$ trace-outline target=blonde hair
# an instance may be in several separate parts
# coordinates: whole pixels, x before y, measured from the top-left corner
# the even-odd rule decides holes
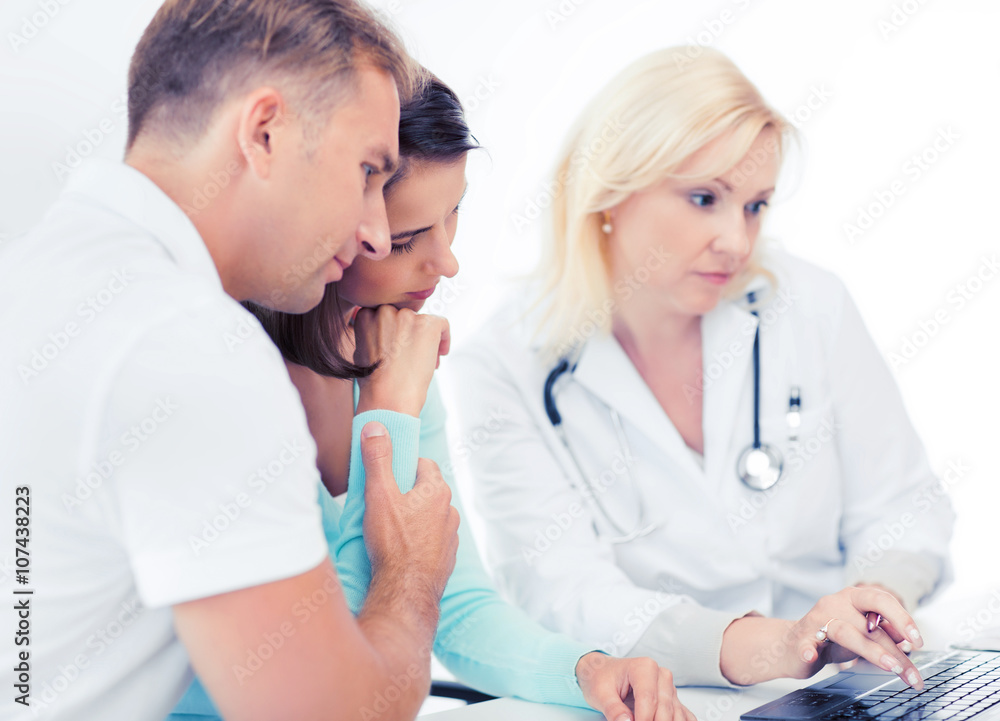
[[[694,153],[720,136],[729,136],[728,150],[703,176],[705,180],[732,170],[748,152],[762,130],[769,127],[777,131],[777,152],[781,155],[786,137],[794,137],[794,127],[764,101],[758,90],[726,56],[712,49],[677,47],[653,52],[629,66],[596,95],[578,120],[560,156],[555,180],[557,191],[552,206],[552,239],[535,274],[542,279],[542,294],[535,306],[547,304],[539,330],[544,338],[544,354],[550,358],[562,356],[580,343],[580,337],[597,331],[610,332],[614,300],[610,286],[608,246],[602,227],[604,211],[618,205],[634,192],[644,190],[669,177],[680,178],[676,170]],[[759,264],[756,247],[741,276],[733,279],[728,290],[735,295],[756,274],[771,275]]]

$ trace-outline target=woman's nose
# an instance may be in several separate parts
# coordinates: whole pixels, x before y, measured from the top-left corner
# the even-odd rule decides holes
[[[727,220],[719,230],[718,234],[712,245],[714,251],[727,253],[738,258],[742,258],[749,254],[751,247],[751,237],[746,219],[741,208],[739,213],[727,214]]]
[[[434,251],[429,260],[429,269],[433,275],[438,275],[450,278],[454,277],[460,268],[457,259],[451,249],[451,238],[449,238],[447,232],[441,232],[435,238]]]

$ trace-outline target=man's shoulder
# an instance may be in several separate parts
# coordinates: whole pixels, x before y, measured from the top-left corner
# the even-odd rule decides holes
[[[175,298],[169,307],[158,307],[171,297],[160,288],[142,289],[135,302],[143,304],[144,312],[140,318],[132,317],[121,321],[123,336],[127,334],[129,340],[120,347],[121,366],[145,367],[159,374],[171,370],[193,377],[217,377],[232,381],[242,378],[250,387],[276,375],[287,381],[287,372],[279,352],[256,317],[232,299],[204,292],[194,284],[189,295],[181,299]],[[173,289],[183,288],[183,284],[174,284]]]
[[[4,289],[0,315],[9,342],[0,357],[20,371],[26,389],[48,386],[34,384],[39,378],[86,378],[109,382],[131,365],[199,376],[285,372],[280,355],[255,317],[225,293],[218,279],[183,269],[156,239],[127,223],[105,225],[99,232],[73,237],[60,235],[49,222],[36,233],[20,238],[22,246],[0,261],[0,276],[11,283]]]

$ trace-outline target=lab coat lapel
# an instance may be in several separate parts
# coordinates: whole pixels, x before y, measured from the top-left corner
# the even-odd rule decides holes
[[[718,480],[726,473],[735,476],[735,461],[731,461],[730,449],[736,424],[745,423],[749,429],[752,425],[752,415],[743,418],[744,396],[752,393],[752,385],[749,381],[752,371],[753,343],[757,320],[750,312],[732,302],[725,302],[702,318],[703,376],[703,430],[705,445],[705,467],[708,478]]]
[[[675,459],[696,477],[701,477],[703,473],[677,430],[613,335],[601,335],[590,339],[582,350],[574,376],[576,381],[610,407],[616,409],[624,420],[646,436],[668,456]]]

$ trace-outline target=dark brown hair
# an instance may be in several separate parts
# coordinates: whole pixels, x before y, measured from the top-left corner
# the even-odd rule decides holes
[[[322,299],[316,307],[305,313],[296,314],[273,310],[246,300],[241,304],[255,315],[286,360],[306,367],[321,375],[347,379],[360,378],[371,374],[378,365],[359,366],[344,357],[340,347],[347,330],[344,314],[349,310],[337,295],[335,282],[327,285]]]
[[[141,132],[152,132],[179,142],[202,136],[215,109],[232,94],[248,90],[251,82],[275,82],[289,95],[291,107],[308,121],[330,112],[350,86],[356,66],[365,63],[383,69],[393,77],[402,103],[413,93],[418,68],[404,50],[398,38],[364,6],[354,0],[167,0],[147,27],[132,56],[128,80],[128,151]]]
[[[468,129],[460,101],[451,89],[435,77],[426,74],[411,99],[401,106],[399,133],[400,166],[383,188],[386,195],[404,177],[413,162],[451,163],[457,161],[469,151],[480,147]],[[321,375],[342,378],[355,378],[367,376],[378,366],[361,367],[343,358],[339,347],[346,330],[344,317],[349,308],[339,299],[336,282],[326,286],[322,301],[317,307],[303,314],[293,314],[267,309],[250,302],[243,303],[260,321],[286,360],[306,367]]]

